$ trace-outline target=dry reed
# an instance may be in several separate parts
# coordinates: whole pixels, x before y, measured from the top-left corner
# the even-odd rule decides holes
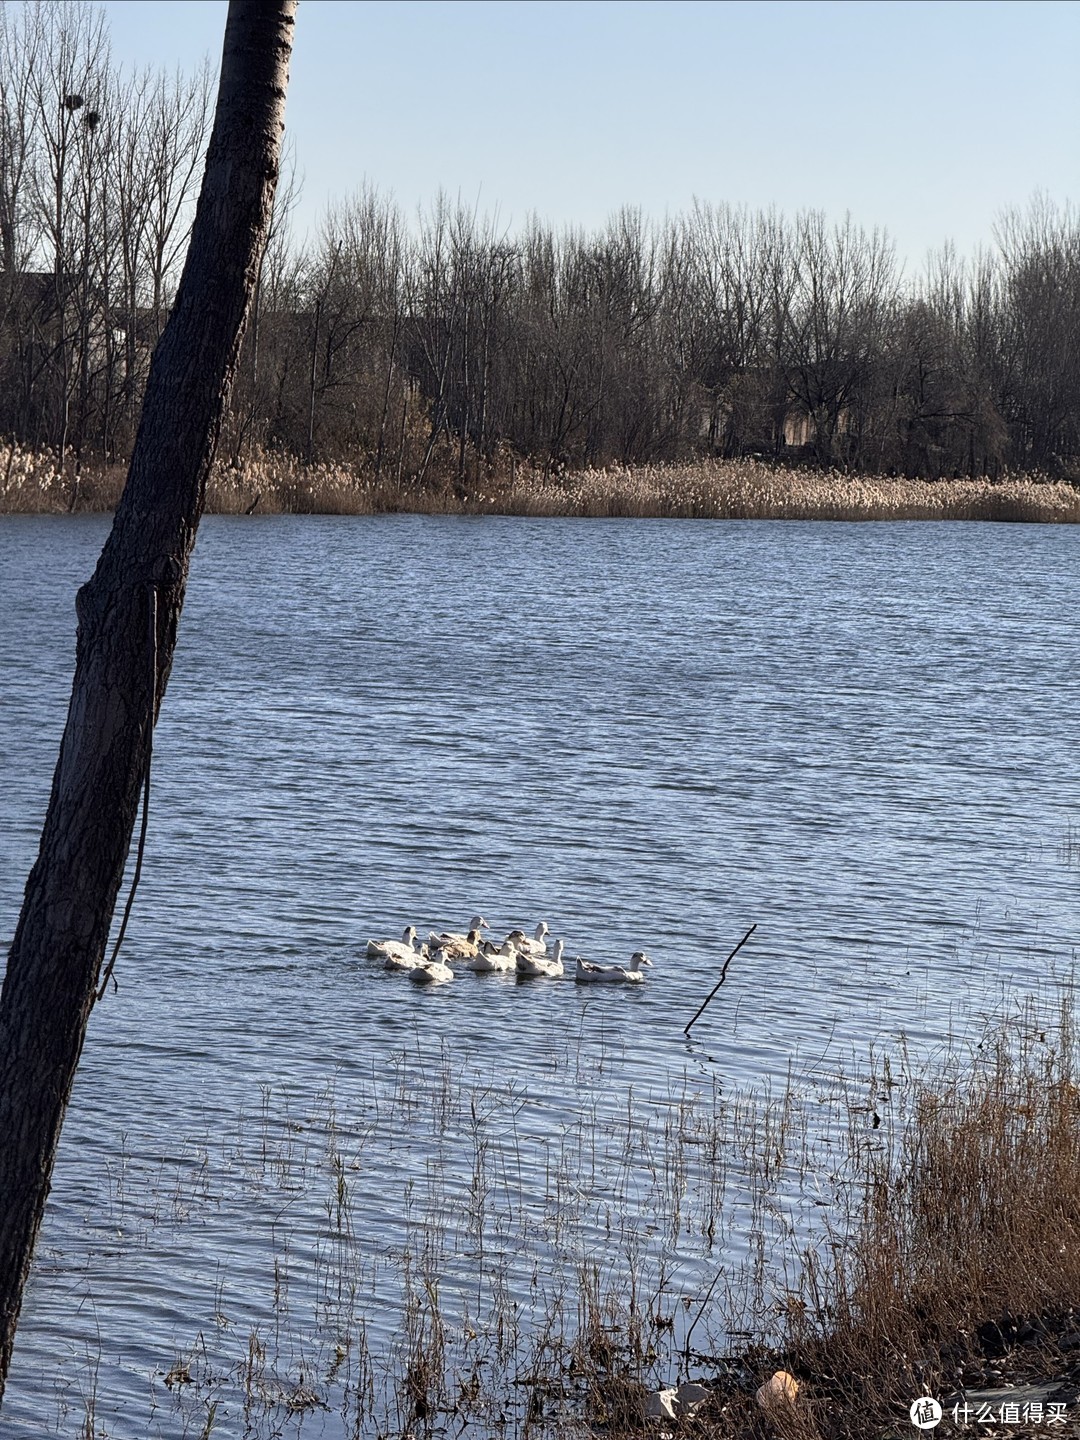
[[[299,1114],[272,1091],[232,1137],[200,1137],[152,1175],[124,1156],[112,1174],[110,1221],[135,1244],[156,1242],[214,1212],[229,1174],[290,1220],[274,1234],[271,1293],[247,1330],[229,1320],[241,1296],[222,1279],[212,1310],[161,1366],[153,1396],[162,1416],[196,1434],[209,1416],[242,1418],[247,1436],[303,1431],[304,1417],[341,1415],[340,1434],[394,1436],[474,1431],[489,1437],[633,1436],[657,1431],[645,1415],[650,1392],[689,1379],[709,1386],[703,1409],[664,1428],[724,1440],[860,1440],[907,1432],[907,1408],[917,1395],[1064,1376],[1080,1325],[1074,1313],[1080,1288],[1080,1057],[1067,997],[1050,1023],[1031,1006],[931,1075],[903,1054],[853,1081],[840,1077],[824,1111],[795,1090],[727,1098],[697,1081],[658,1096],[628,1094],[621,1111],[586,1103],[559,1132],[529,1126],[528,1097],[503,1079],[485,1081],[455,1060],[404,1053],[344,1114],[330,1089]],[[383,1153],[388,1140],[400,1151],[397,1238],[369,1234],[374,1165],[390,1185]],[[797,1403],[764,1415],[752,1396],[776,1368],[791,1371],[802,1385]],[[79,1380],[87,1420],[104,1436],[96,1360]],[[557,1066],[587,1096],[595,1062],[567,1050]],[[396,1294],[400,1317],[386,1329],[387,1297]]]
[[[857,1439],[898,1419],[917,1395],[949,1396],[964,1389],[1066,1379],[1076,1371],[1072,1352],[1080,1343],[1080,1050],[1068,1000],[1049,1022],[1030,1004],[1015,1022],[985,1037],[971,1066],[952,1060],[934,1077],[880,1075],[871,1115],[892,1118],[867,1136],[865,1122],[853,1126],[847,1145],[850,1202],[798,1256],[797,1280],[786,1298],[784,1351],[789,1365],[817,1382],[817,1427],[823,1436]]]
[[[446,465],[421,486],[409,480],[375,475],[368,465],[326,462],[307,465],[292,456],[257,452],[236,466],[219,462],[208,485],[207,508],[210,513],[313,513],[358,515],[393,512],[647,518],[854,520],[980,520],[1063,523],[1080,522],[1080,490],[1069,483],[1034,475],[936,481],[796,469],[754,460],[700,460],[688,464],[623,467],[556,473],[503,459],[496,467],[480,469],[464,484]],[[117,502],[125,476],[124,466],[85,466],[60,473],[53,455],[0,445],[0,513],[58,513],[111,510]]]
[[[546,479],[537,471],[516,479],[505,500],[511,513],[563,515],[721,519],[872,520],[983,520],[1076,523],[1080,518],[1080,492],[1066,482],[1051,482],[1036,476],[1011,476],[997,482],[988,479],[931,481],[784,468],[753,459],[584,471]]]

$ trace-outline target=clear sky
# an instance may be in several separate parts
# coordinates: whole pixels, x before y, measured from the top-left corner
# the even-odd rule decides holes
[[[694,198],[794,211],[807,206],[888,230],[910,267],[920,269],[927,250],[951,238],[963,254],[992,241],[992,223],[1005,206],[1025,205],[1037,190],[1060,202],[1080,199],[1080,4],[1075,0],[801,0],[660,0],[367,0],[300,0],[286,120],[305,187],[296,222],[299,232],[315,227],[328,202],[370,181],[412,213],[442,189],[515,229],[531,210],[548,220],[593,228],[624,203],[657,217],[687,209]],[[197,66],[204,56],[218,62],[227,6],[220,0],[107,0],[114,59],[126,65]]]

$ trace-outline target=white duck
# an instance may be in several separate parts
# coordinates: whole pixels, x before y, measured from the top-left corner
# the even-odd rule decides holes
[[[410,970],[410,979],[418,984],[441,983],[453,980],[454,973],[448,961],[447,952],[442,949],[438,949],[430,960]]]
[[[428,944],[433,950],[469,940],[472,932],[490,928],[487,921],[480,915],[474,915],[469,923],[468,934],[457,932],[441,932],[431,931],[428,938]]]
[[[378,941],[372,940],[368,942],[366,952],[368,958],[384,960],[387,968],[410,968],[425,961],[428,957],[427,949],[419,944],[415,927],[411,925],[404,930],[401,941],[388,940]]]
[[[645,952],[635,952],[627,966],[615,965],[602,965],[588,962],[578,957],[575,963],[575,980],[580,983],[612,983],[643,982],[645,978],[643,972],[644,968],[654,968],[653,963]]]
[[[474,957],[466,961],[466,968],[477,973],[488,973],[515,970],[518,952],[513,943],[507,940],[497,947],[486,941]]]
[[[543,957],[547,952],[546,937],[550,931],[545,921],[541,921],[537,926],[533,938],[527,937],[523,931],[519,929],[512,930],[506,939],[514,943],[519,953],[528,956]]]
[[[538,976],[557,977],[563,975],[564,969],[562,958],[564,944],[561,939],[555,942],[553,956],[522,953],[519,949],[516,959],[516,971],[519,976]]]

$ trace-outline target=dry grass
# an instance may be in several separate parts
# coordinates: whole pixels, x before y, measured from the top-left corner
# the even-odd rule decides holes
[[[1077,523],[1080,519],[1080,492],[1068,484],[1022,475],[1000,481],[978,480],[927,481],[783,468],[752,460],[698,462],[690,465],[583,471],[548,480],[534,472],[514,483],[505,507],[513,513],[732,519],[864,520],[991,520]]]
[[[756,460],[721,461],[705,460],[684,465],[621,467],[552,474],[507,460],[461,485],[444,463],[423,486],[385,476],[377,479],[364,464],[324,463],[306,465],[290,455],[253,454],[239,468],[218,464],[208,487],[207,508],[210,513],[295,513],[364,514],[396,512],[598,517],[657,517],[722,519],[915,520],[981,520],[1064,523],[1080,522],[1080,490],[1066,482],[1019,474],[1002,479],[928,481],[783,468]],[[70,467],[61,477],[54,456],[0,445],[0,511],[24,513],[107,511],[115,507],[125,478],[124,466],[84,467],[76,478]]]
[[[723,1097],[717,1089],[629,1097],[622,1113],[587,1105],[560,1132],[525,1133],[524,1095],[500,1080],[481,1085],[448,1056],[434,1063],[412,1052],[343,1113],[329,1090],[301,1116],[267,1090],[261,1115],[241,1120],[237,1134],[188,1146],[175,1168],[140,1178],[130,1156],[115,1168],[109,1225],[130,1235],[133,1214],[152,1227],[145,1244],[165,1244],[215,1214],[231,1175],[259,1195],[264,1211],[292,1216],[276,1234],[271,1291],[262,1301],[223,1280],[214,1308],[161,1364],[154,1403],[194,1435],[208,1414],[243,1416],[247,1436],[302,1432],[304,1417],[340,1414],[342,1434],[392,1436],[468,1432],[536,1440],[603,1434],[609,1440],[658,1433],[645,1414],[650,1391],[691,1378],[711,1388],[701,1413],[663,1426],[669,1433],[725,1440],[877,1440],[911,1432],[906,1409],[918,1394],[946,1396],[968,1387],[1066,1378],[1080,1292],[1080,1055],[1067,999],[1050,1025],[1031,1007],[931,1075],[903,1057],[838,1086],[826,1110],[793,1092]],[[391,1202],[392,1174],[379,1163],[387,1137],[394,1137],[409,1176],[398,1196],[400,1240],[387,1230],[373,1250],[365,1218],[374,1192]],[[753,1391],[781,1367],[800,1380],[798,1402],[765,1415]],[[557,1064],[587,1094],[592,1080],[569,1049]],[[230,1312],[257,1306],[262,1318],[251,1330],[231,1326]],[[93,1364],[80,1385],[89,1407],[101,1384]],[[538,1189],[521,1185],[542,1150],[545,1168]]]
[[[973,1067],[952,1061],[935,1077],[879,1076],[874,1113],[893,1113],[877,1144],[857,1124],[849,1136],[850,1200],[814,1245],[803,1249],[785,1315],[787,1365],[816,1381],[819,1433],[829,1437],[863,1437],[870,1421],[881,1429],[904,1413],[915,1395],[949,1396],[964,1388],[1063,1378],[1076,1367],[1071,1353],[1080,1337],[1080,1087],[1077,1082],[1080,1053],[1068,1001],[1050,1024],[1030,1006],[1016,1022],[985,1038]]]

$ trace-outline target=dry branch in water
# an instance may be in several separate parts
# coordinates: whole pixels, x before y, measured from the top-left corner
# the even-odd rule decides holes
[[[743,936],[728,956],[722,968],[719,980],[684,1029],[684,1034],[689,1035],[691,1028],[707,1007],[725,981],[731,961],[756,929],[756,922]]]

